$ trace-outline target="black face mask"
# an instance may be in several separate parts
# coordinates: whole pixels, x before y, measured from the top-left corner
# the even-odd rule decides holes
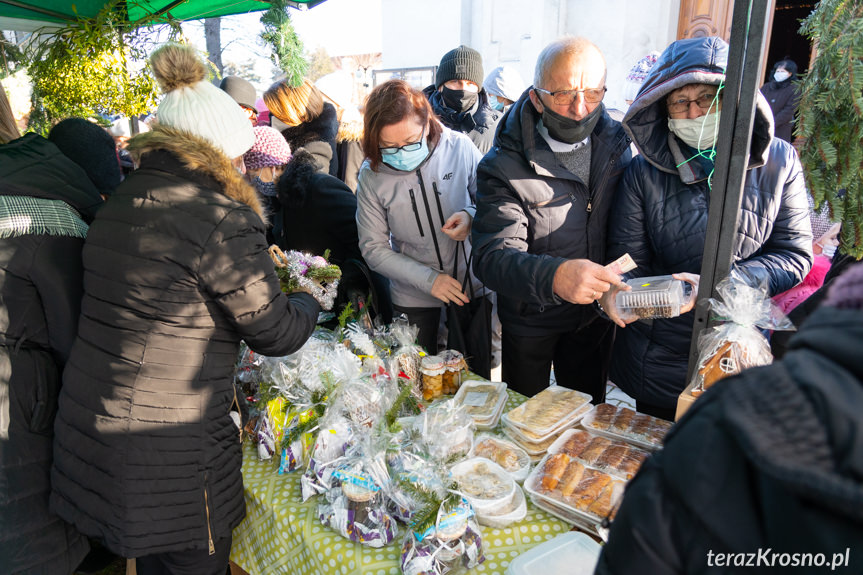
[[[566,143],[573,144],[583,141],[591,134],[604,110],[604,104],[600,103],[596,108],[581,120],[575,120],[552,111],[548,106],[544,105],[544,110],[542,113],[542,121],[552,138],[558,141]]]
[[[470,92],[463,90],[453,90],[444,86],[442,90],[442,98],[447,107],[458,112],[464,112],[472,109],[476,102],[478,97],[478,92]]]

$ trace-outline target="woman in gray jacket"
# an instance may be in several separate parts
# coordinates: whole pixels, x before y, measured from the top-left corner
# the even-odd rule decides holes
[[[462,289],[463,273],[469,273],[458,242],[464,242],[466,258],[470,252],[468,238],[475,209],[476,171],[481,155],[468,137],[445,128],[436,118],[423,94],[402,80],[391,80],[372,90],[365,108],[363,146],[367,158],[360,169],[357,195],[358,205],[357,218],[360,246],[364,259],[372,269],[391,280],[393,305],[395,313],[404,313],[420,330],[418,342],[431,353],[436,353],[441,309],[445,303],[467,304],[470,298]],[[458,255],[459,280],[451,276]],[[475,293],[481,288],[477,280],[471,275]]]

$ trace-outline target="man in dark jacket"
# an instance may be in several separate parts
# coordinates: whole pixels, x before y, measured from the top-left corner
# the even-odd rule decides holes
[[[137,559],[137,574],[185,573],[225,575],[233,531],[245,515],[241,468],[242,452],[239,429],[230,413],[238,400],[232,381],[241,339],[258,354],[282,356],[300,348],[314,329],[320,306],[308,293],[284,295],[267,252],[260,200],[241,174],[243,153],[255,142],[248,117],[229,96],[205,80],[205,68],[191,47],[166,44],[150,58],[156,77],[166,91],[158,107],[159,126],[130,140],[129,147],[141,166],[117,189],[90,227],[84,250],[84,292],[78,333],[64,372],[55,432],[51,509],[89,536],[99,538],[112,552]]]
[[[649,459],[628,486],[596,571],[597,575],[687,575],[762,572],[863,573],[863,354],[863,265],[857,264],[836,280],[825,302],[801,327],[784,358],[769,366],[754,368],[715,384],[687,413],[666,438],[664,449]]]
[[[706,233],[711,182],[722,95],[719,86],[724,81],[728,46],[720,37],[681,40],[671,44],[656,61],[622,123],[640,152],[631,163],[616,195],[609,222],[609,261],[628,252],[638,266],[629,276],[640,277],[680,274],[695,283],[700,272]],[[734,253],[734,265],[765,285],[771,297],[803,281],[812,264],[812,237],[804,178],[797,152],[786,142],[772,137],[772,117],[763,97],[758,96]],[[638,411],[673,420],[678,395],[686,386],[686,376],[694,314],[686,313],[675,318],[633,322],[616,333],[610,379],[636,400]],[[611,318],[623,326],[613,307],[613,292],[600,302]]]
[[[603,105],[606,72],[605,61],[597,47],[583,38],[566,38],[548,45],[539,56],[533,85],[505,114],[492,149],[478,165],[477,213],[471,230],[475,256],[474,270],[483,283],[498,292],[500,317],[503,328],[503,378],[514,390],[532,396],[548,385],[552,360],[559,384],[590,393],[596,402],[604,398],[613,326],[597,314],[593,302],[612,285],[620,282],[619,276],[604,268],[607,217],[615,187],[631,157],[628,140],[619,123],[610,119]]]
[[[435,113],[444,125],[453,130],[466,134],[474,143],[483,155],[491,149],[495,133],[501,114],[490,106],[487,92],[481,87],[484,78],[481,55],[475,50],[463,45],[445,54],[441,60],[436,76],[436,82],[423,90]]]

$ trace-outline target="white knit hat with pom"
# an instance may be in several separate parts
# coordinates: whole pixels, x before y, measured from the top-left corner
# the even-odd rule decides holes
[[[150,62],[156,78],[164,93],[156,114],[159,123],[189,132],[208,140],[232,159],[241,156],[255,144],[255,138],[252,125],[245,111],[225,92],[205,80],[205,66],[192,47],[179,44],[168,44],[159,48],[152,54]]]

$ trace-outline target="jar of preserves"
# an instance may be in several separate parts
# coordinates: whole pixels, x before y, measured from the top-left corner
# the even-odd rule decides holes
[[[441,396],[443,392],[443,376],[446,370],[443,359],[438,356],[430,356],[423,357],[421,364],[423,395],[424,400],[429,401]]]

